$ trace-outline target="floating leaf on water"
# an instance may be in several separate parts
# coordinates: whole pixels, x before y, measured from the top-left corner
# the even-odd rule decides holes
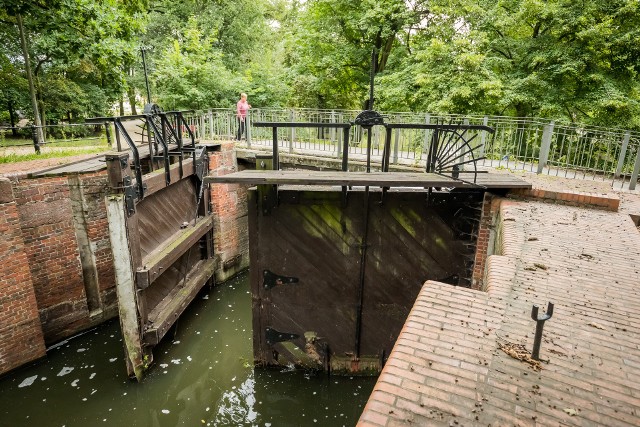
[[[19,385],[18,387],[21,388],[29,386],[31,386],[37,378],[39,376],[37,375],[29,377],[28,377],[23,380]]]
[[[592,326],[593,327],[601,330],[605,330],[606,329],[602,326],[594,322],[590,322],[589,324],[588,322],[588,326]]]
[[[117,360],[117,356],[116,358],[113,358],[109,359],[109,362],[113,362],[112,363],[116,361]]]
[[[59,376],[60,377],[68,374],[74,370],[74,367],[64,367],[58,372],[57,376]]]

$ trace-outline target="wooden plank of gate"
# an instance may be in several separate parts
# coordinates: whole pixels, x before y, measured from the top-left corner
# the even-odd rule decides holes
[[[143,182],[148,185],[145,194],[145,198],[156,192],[166,187],[165,174],[165,170],[163,169],[158,169],[143,176]],[[172,184],[183,178],[192,175],[195,171],[193,163],[193,159],[185,159],[183,162],[183,175],[181,178],[179,171],[179,164],[175,163],[170,166],[170,180]]]
[[[148,315],[148,325],[145,329],[144,334],[144,343],[148,345],[155,345],[159,342],[176,320],[190,303],[198,292],[211,277],[214,273],[216,265],[216,259],[208,259],[200,261],[190,269],[192,273],[187,276],[184,286],[176,285],[171,291]]]
[[[213,219],[209,217],[196,224],[192,221],[188,228],[182,229],[156,249],[145,257],[142,262],[143,267],[136,271],[136,283],[139,289],[145,289],[151,284],[178,259],[183,255],[188,248],[192,246],[206,233],[213,227]]]
[[[220,176],[205,177],[205,182],[218,183],[241,183],[254,185],[265,184],[296,185],[364,186],[391,187],[449,187],[472,188],[477,186],[489,188],[531,188],[531,184],[517,178],[501,174],[477,174],[476,185],[470,183],[473,179],[473,174],[464,173],[459,177],[463,180],[454,179],[449,177],[432,173],[426,173],[418,172],[414,173],[356,172],[324,171],[290,171],[247,170]]]

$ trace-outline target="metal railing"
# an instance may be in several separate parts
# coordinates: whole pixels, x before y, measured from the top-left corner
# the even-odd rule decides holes
[[[441,115],[422,113],[390,112],[383,114],[386,123],[439,124],[464,124],[489,126],[496,130],[494,134],[478,130],[474,143],[482,147],[479,151],[484,157],[479,166],[520,170],[570,178],[601,180],[611,180],[613,185],[635,189],[640,171],[640,133],[622,129],[594,127],[585,125],[557,123],[543,119],[490,116]],[[253,122],[303,122],[328,123],[327,128],[278,128],[279,152],[327,156],[341,158],[342,132],[328,125],[354,121],[359,111],[351,110],[273,109],[252,109],[247,116],[246,131],[240,142],[248,147],[271,147],[273,138],[271,129],[252,126]],[[425,167],[431,130],[393,129],[390,163]],[[234,109],[213,109],[193,114],[191,118],[198,139],[235,139],[238,126]],[[367,130],[355,125],[350,130],[348,151],[351,159],[356,160],[366,154]],[[386,130],[379,125],[372,128],[372,157],[381,159]]]
[[[606,128],[574,124],[556,123],[544,119],[489,116],[438,115],[425,113],[388,112],[383,114],[386,123],[429,124],[464,124],[488,126],[496,130],[494,134],[478,130],[473,143],[481,147],[478,151],[484,158],[478,166],[528,171],[562,177],[611,181],[613,185],[635,189],[640,171],[640,133],[622,129]],[[277,132],[279,152],[336,157],[340,159],[342,155],[343,132],[329,125],[354,121],[360,110],[264,109],[254,108],[248,112],[245,131],[239,143],[251,148],[271,148],[273,138],[272,129],[252,126],[253,122],[301,122],[328,123],[327,128],[279,128]],[[238,122],[234,109],[211,109],[185,114],[184,118],[197,140],[232,140],[237,138]],[[393,129],[390,156],[390,164],[425,167],[432,129]],[[348,152],[351,160],[364,159],[367,149],[367,130],[355,124],[350,128]],[[371,129],[372,135],[371,154],[374,160],[381,160],[386,130],[379,125]],[[46,126],[64,131],[68,141],[73,139],[72,128],[86,124]],[[34,136],[34,150],[39,150],[35,143],[35,126],[19,129]],[[3,138],[12,128],[0,128],[0,147],[4,145]],[[105,127],[105,136],[111,145],[111,132]]]
[[[70,124],[60,124],[40,126],[31,125],[20,127],[0,127],[0,148],[25,147],[32,147],[35,153],[40,154],[43,147],[75,147],[100,145],[106,142],[110,148],[112,142],[110,129],[106,126],[82,123],[74,123]],[[42,139],[40,139],[38,135],[41,131]]]

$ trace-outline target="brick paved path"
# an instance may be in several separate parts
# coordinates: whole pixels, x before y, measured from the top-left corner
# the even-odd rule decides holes
[[[502,254],[490,256],[487,267],[487,292],[461,289],[433,282],[425,284],[360,420],[361,426],[426,425],[545,425],[590,425],[623,426],[640,424],[640,234],[626,212],[617,213],[534,201],[504,200],[501,206]],[[541,352],[543,361],[540,372],[526,362],[513,358],[498,348],[498,344],[523,345],[531,351],[535,323],[530,317],[533,303],[545,307],[549,300],[555,303],[554,316],[546,323]]]

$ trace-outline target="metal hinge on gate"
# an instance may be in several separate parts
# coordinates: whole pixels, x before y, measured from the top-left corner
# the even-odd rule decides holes
[[[132,185],[132,181],[130,176],[126,176],[123,180],[124,187],[125,201],[128,216],[134,215],[135,211],[135,200],[137,199],[137,195],[135,189]]]
[[[130,176],[126,176],[123,180],[123,184],[125,199],[125,203],[127,211],[128,216],[132,216],[135,212],[135,208],[136,200],[142,199],[144,195],[139,193],[138,187],[132,185],[132,180]],[[142,189],[143,193],[147,188],[146,184],[143,184]]]
[[[298,283],[299,279],[295,277],[282,276],[274,273],[268,270],[263,270],[263,287],[266,289],[270,289],[276,286],[285,284]]]
[[[284,332],[280,332],[272,328],[268,327],[265,330],[265,337],[267,345],[272,345],[279,342],[290,341],[301,337],[297,334],[290,333]]]

